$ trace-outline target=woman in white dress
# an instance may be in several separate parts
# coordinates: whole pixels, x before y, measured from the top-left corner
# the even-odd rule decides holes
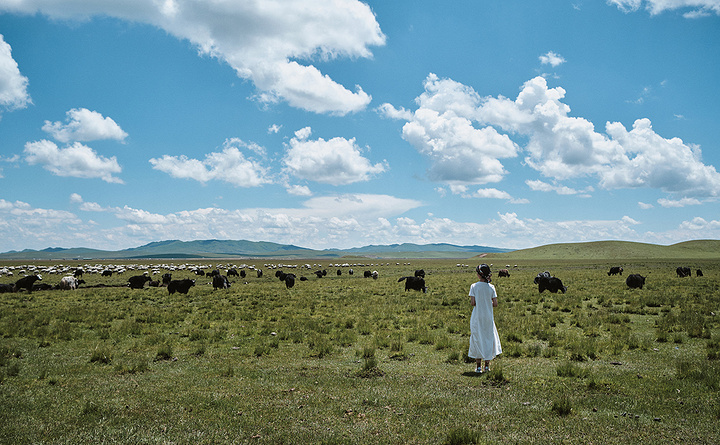
[[[470,322],[470,328],[471,332],[468,356],[476,359],[476,373],[488,372],[491,360],[502,352],[498,331],[494,322],[493,308],[498,306],[497,295],[494,285],[490,284],[491,278],[491,270],[487,264],[481,264],[476,269],[479,281],[472,284],[469,294],[471,303],[473,307]],[[482,360],[486,361],[483,369]]]

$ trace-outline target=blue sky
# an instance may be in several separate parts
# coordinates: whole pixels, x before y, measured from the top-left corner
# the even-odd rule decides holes
[[[553,243],[614,240],[669,244],[694,239],[720,239],[720,106],[720,0],[502,1],[458,1],[450,7],[439,1],[278,0],[274,1],[128,0],[109,2],[66,0],[0,0],[0,252],[51,247],[83,247],[117,250],[169,239],[241,239],[278,242],[319,249],[410,242],[524,248]]]

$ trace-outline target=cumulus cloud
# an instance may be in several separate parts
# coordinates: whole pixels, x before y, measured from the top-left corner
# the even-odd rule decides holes
[[[592,187],[590,187],[584,191],[581,191],[565,186],[551,184],[538,180],[526,180],[525,182],[531,190],[535,191],[550,192],[554,192],[560,195],[577,195],[586,193],[592,191]],[[582,195],[586,197],[590,195],[588,195]]]
[[[226,140],[222,151],[207,154],[204,160],[192,159],[183,155],[179,156],[164,155],[160,158],[153,158],[149,160],[154,169],[165,172],[176,178],[192,179],[203,183],[214,180],[223,181],[241,187],[255,187],[273,182],[268,175],[268,170],[258,161],[247,157],[241,152],[240,148],[248,149],[262,154],[263,150],[255,144],[249,144],[235,138]]]
[[[108,117],[103,117],[100,113],[83,108],[69,110],[66,114],[67,118],[67,123],[45,121],[42,130],[48,133],[57,141],[67,143],[67,142],[76,141],[86,142],[90,141],[111,139],[123,142],[128,135],[121,128],[114,120]]]
[[[473,89],[450,79],[441,79],[431,73],[424,82],[425,92],[415,99],[419,108],[413,112],[402,109],[397,109],[390,104],[384,104],[378,109],[385,117],[407,120],[402,129],[402,137],[432,162],[427,176],[432,180],[457,185],[482,184],[500,181],[507,173],[499,159],[517,157],[518,146],[506,135],[500,134],[495,128],[488,126],[477,128],[475,124],[481,99]]]
[[[25,108],[32,102],[27,90],[28,84],[28,79],[21,74],[17,62],[13,59],[11,46],[4,41],[4,36],[0,33],[0,106],[8,110],[13,110]]]
[[[416,200],[399,198],[388,195],[354,194],[310,198],[295,208],[255,208],[231,210],[211,207],[160,214],[151,211],[124,206],[120,207],[104,207],[97,203],[83,201],[79,194],[72,194],[71,199],[81,210],[91,212],[103,212],[114,215],[121,224],[113,229],[94,230],[91,234],[94,238],[93,246],[100,248],[124,248],[159,239],[245,239],[261,241],[271,239],[275,242],[292,244],[315,248],[348,247],[370,243],[373,237],[372,228],[379,224],[384,227],[389,225],[388,218],[393,218],[409,210],[419,207],[423,204]],[[0,199],[0,236],[7,233],[1,225],[4,202]],[[38,246],[31,240],[27,238],[19,242],[29,246]],[[78,221],[77,226],[84,225]]]
[[[646,187],[696,197],[711,197],[720,195],[720,175],[713,166],[703,164],[700,148],[676,138],[667,139],[654,132],[649,119],[637,119],[629,131],[619,122],[607,122],[605,135],[596,131],[593,124],[584,118],[570,116],[570,107],[562,102],[566,91],[560,87],[549,88],[544,78],[538,77],[526,82],[515,101],[503,97],[486,99],[479,110],[480,119],[486,123],[528,138],[526,163],[546,176],[557,181],[582,177],[597,177],[600,186],[609,189]]]
[[[689,10],[682,15],[687,18],[694,18],[703,17],[711,14],[720,15],[720,2],[717,0],[607,0],[609,4],[615,5],[621,10],[625,12],[634,12],[643,7],[653,15],[657,15],[669,10]]]
[[[312,193],[308,186],[292,185],[290,185],[286,187],[288,194],[296,196],[312,196]]]
[[[542,64],[548,64],[552,66],[552,67],[556,67],[567,61],[562,56],[557,54],[552,51],[545,54],[540,56],[539,58]]]
[[[703,203],[695,198],[685,198],[678,200],[674,200],[662,198],[657,201],[662,207],[669,208],[680,208],[693,205],[699,205]]]
[[[87,228],[75,214],[62,210],[36,208],[25,202],[19,201],[10,201],[0,198],[0,235],[4,241],[3,246],[9,250],[19,250],[27,248],[44,248],[52,246],[74,247],[81,245],[75,235],[79,231]]]
[[[200,52],[217,58],[229,64],[241,78],[250,80],[258,90],[256,98],[264,102],[286,101],[291,106],[318,113],[328,113],[342,115],[364,109],[372,98],[358,86],[346,88],[318,70],[311,62],[315,60],[327,61],[338,58],[370,58],[372,54],[369,47],[385,45],[385,36],[381,31],[374,14],[368,5],[356,0],[317,1],[313,0],[271,0],[248,2],[209,2],[202,0],[170,0],[151,2],[144,0],[128,0],[120,2],[79,2],[71,0],[19,0],[0,6],[0,11],[31,14],[40,13],[59,19],[87,19],[94,16],[109,16],[153,25],[180,39],[192,42]]]
[[[563,194],[587,193],[593,190],[592,185],[580,191],[564,186],[559,182],[580,178],[595,178],[604,189],[637,188],[654,188],[688,197],[720,197],[720,175],[714,166],[703,164],[700,147],[675,138],[665,138],[656,133],[648,119],[637,119],[629,131],[619,122],[607,122],[604,134],[596,130],[594,124],[585,118],[571,116],[569,106],[563,102],[566,92],[562,87],[549,87],[545,78],[539,76],[525,82],[516,99],[502,97],[481,97],[469,87],[448,79],[439,79],[431,73],[425,81],[425,91],[415,100],[420,107],[412,113],[385,103],[377,109],[386,117],[396,119],[410,119],[403,125],[403,138],[432,161],[428,175],[430,179],[455,185],[480,184],[500,181],[507,173],[500,159],[516,156],[520,148],[509,136],[527,141],[524,148],[526,164],[554,182],[552,186],[544,182],[528,182],[533,190],[553,191]]]
[[[115,157],[107,158],[99,155],[91,148],[77,142],[65,148],[59,148],[53,141],[43,140],[39,141],[26,143],[24,149],[25,161],[32,165],[38,165],[58,176],[84,178],[99,178],[108,183],[124,183],[121,179],[114,176],[122,171]]]
[[[290,140],[286,155],[283,160],[285,171],[296,178],[334,185],[344,185],[369,180],[371,176],[381,173],[386,170],[386,165],[382,163],[371,164],[369,160],[363,156],[354,138],[348,139],[338,137],[327,140],[320,138],[313,140],[308,139],[311,134],[310,126],[295,132],[295,137]]]

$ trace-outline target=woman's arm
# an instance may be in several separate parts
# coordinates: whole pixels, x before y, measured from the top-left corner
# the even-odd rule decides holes
[[[471,306],[476,306],[476,304],[475,297],[472,295],[470,295],[470,300]]]
[[[497,297],[493,297],[495,298],[492,298],[492,305],[493,307],[497,307],[498,306],[498,302]]]

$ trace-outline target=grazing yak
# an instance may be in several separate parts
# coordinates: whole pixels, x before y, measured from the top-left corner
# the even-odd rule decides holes
[[[508,269],[500,269],[498,272],[498,277],[509,277],[510,275],[510,274]]]
[[[195,285],[195,280],[189,279],[185,279],[181,280],[171,280],[168,285],[168,290],[170,294],[174,294],[176,291],[183,294],[187,294],[190,288]]]
[[[261,269],[257,269],[256,274],[257,272],[257,278],[262,278],[263,276],[263,270]]]
[[[559,291],[564,294],[568,288],[562,284],[561,280],[557,278],[552,276],[549,272],[545,271],[545,272],[540,273],[534,278],[534,283],[538,285],[539,294],[547,290],[552,293],[556,293]]]
[[[618,274],[622,276],[623,270],[624,269],[620,266],[614,266],[616,267],[611,267],[607,275],[610,276]]]
[[[228,276],[219,275],[217,275],[213,277],[213,281],[212,282],[214,290],[221,289],[226,289],[230,287],[230,283],[227,277]]]
[[[696,274],[697,277],[701,277],[704,276],[702,271],[701,269],[697,269]]]
[[[14,287],[15,293],[21,289],[25,289],[29,292],[32,292],[34,283],[39,280],[42,280],[42,276],[38,274],[26,276],[16,281]]]
[[[132,289],[143,289],[146,282],[151,281],[151,278],[147,275],[140,275],[136,276],[133,276],[128,279],[128,286]]]
[[[80,284],[84,284],[86,282],[73,276],[64,276],[58,285],[58,289],[65,290],[73,290],[77,289]]]
[[[377,279],[379,275],[377,271],[372,271],[366,270],[368,271],[364,271],[364,278],[368,278],[372,277],[373,279]]]
[[[412,277],[408,276],[406,277],[402,277],[397,281],[400,282],[405,281],[405,291],[412,290],[421,291],[424,293],[428,292],[426,287],[424,278],[416,276]]]
[[[321,278],[327,274],[323,274],[323,271],[317,270],[319,271],[315,271],[314,274],[318,277],[316,278]]]
[[[227,277],[233,276],[238,277],[240,276],[240,275],[235,268],[230,268],[227,273]],[[243,277],[244,279],[244,276]]]
[[[421,270],[415,270],[414,275],[416,277],[425,278],[425,273],[424,269],[419,269]]]
[[[84,272],[85,271],[81,268],[78,268],[74,270],[73,276],[76,278],[80,278],[83,276]]]
[[[691,275],[691,269],[688,267],[677,267],[676,271],[677,277],[681,278],[682,277],[690,277]]]
[[[644,277],[638,274],[632,274],[627,277],[626,281],[626,285],[630,288],[637,288],[642,289],[645,283],[645,281],[646,277]]]
[[[10,284],[0,283],[0,293],[9,293],[14,292],[14,286]]]
[[[101,272],[101,276],[105,277],[109,277],[112,276],[113,272],[113,271],[109,269],[106,269]]]
[[[162,275],[162,285],[167,286],[171,282],[172,278],[172,274],[170,273],[166,273]]]
[[[291,288],[295,285],[295,281],[296,277],[294,274],[285,274],[285,276],[284,281],[287,289]]]
[[[56,288],[52,285],[48,283],[37,283],[33,284],[32,289],[34,291],[39,291],[52,290]]]

